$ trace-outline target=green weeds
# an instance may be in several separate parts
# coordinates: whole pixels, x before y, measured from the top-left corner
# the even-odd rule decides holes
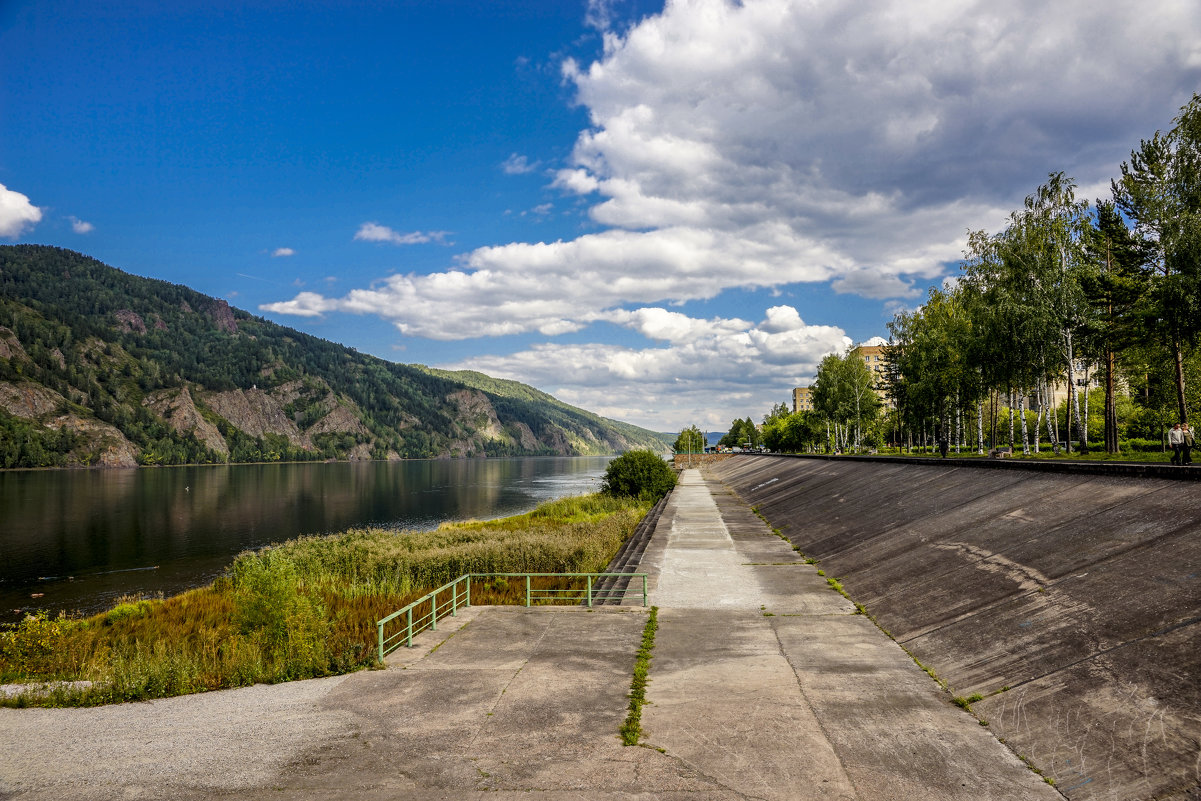
[[[642,733],[640,722],[642,709],[644,703],[650,662],[654,645],[655,633],[657,629],[657,616],[658,606],[650,608],[647,622],[644,628],[641,644],[636,657],[631,686],[629,709],[627,716],[619,731],[624,746],[637,745]]]

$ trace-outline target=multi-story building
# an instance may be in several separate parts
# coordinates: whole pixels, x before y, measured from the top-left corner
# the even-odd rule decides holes
[[[887,408],[894,408],[888,392],[887,375],[883,348],[887,343],[881,337],[874,337],[866,342],[856,346],[852,351],[853,354],[863,359],[873,376],[873,388]]]
[[[813,411],[812,392],[813,386],[797,387],[793,389],[793,412],[809,411]]]

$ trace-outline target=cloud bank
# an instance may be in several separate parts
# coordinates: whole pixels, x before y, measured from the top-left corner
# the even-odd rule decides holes
[[[552,187],[583,202],[594,232],[554,242],[516,242],[475,249],[441,272],[396,274],[337,298],[309,292],[261,309],[310,316],[336,311],[380,315],[407,335],[446,341],[532,332],[553,337],[666,305],[713,298],[735,288],[781,290],[824,281],[834,290],[892,306],[913,301],[960,257],[967,229],[994,229],[1051,171],[1064,170],[1087,189],[1104,186],[1140,139],[1164,127],[1201,82],[1201,17],[1191,3],[1152,0],[1137,6],[1112,0],[1008,3],[869,0],[851,5],[787,0],[677,0],[618,34],[612,31],[613,4],[598,0],[589,6],[589,23],[605,31],[603,56],[591,64],[564,63],[562,73],[589,114],[590,126],[580,133],[568,162],[555,171]],[[676,356],[593,347],[620,371],[665,364]],[[370,222],[354,238],[396,244],[428,241],[429,234],[403,234]],[[505,357],[510,374],[534,381],[533,353]],[[504,168],[519,173],[530,161],[514,153]],[[808,353],[775,377],[782,381],[812,356]]]
[[[848,348],[852,342],[839,327],[806,324],[792,306],[771,307],[757,324],[736,318],[697,319],[677,312],[651,307],[611,313],[609,321],[638,333],[659,345],[640,349],[607,344],[541,344],[516,354],[480,356],[447,366],[451,369],[469,369],[534,384],[563,400],[605,415],[654,428],[678,428],[677,419],[721,431],[735,416],[760,418],[775,403],[791,404],[791,387],[810,379],[823,355]]]

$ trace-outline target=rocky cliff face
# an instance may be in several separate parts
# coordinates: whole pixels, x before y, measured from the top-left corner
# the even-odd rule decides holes
[[[164,390],[152,393],[143,400],[143,404],[149,408],[174,430],[192,436],[203,445],[223,457],[228,457],[229,453],[228,445],[216,426],[204,418],[196,406],[188,387]]]
[[[22,361],[28,361],[28,356],[14,332],[9,328],[0,326],[0,358]]]
[[[38,419],[53,413],[67,402],[62,395],[46,387],[30,382],[0,382],[0,408],[15,416],[26,419]]]
[[[55,433],[70,443],[70,449],[65,462],[69,465],[97,465],[105,467],[131,467],[137,465],[138,449],[115,427],[97,419],[84,417],[70,411],[72,405],[62,395],[46,387],[30,382],[14,382],[2,381],[0,385],[0,408],[9,414]]]
[[[278,399],[263,390],[253,388],[249,390],[237,390],[215,393],[206,393],[201,396],[204,404],[235,427],[254,437],[260,437],[266,434],[276,434],[284,436],[290,444],[311,450],[311,443],[306,442],[296,424],[288,417]]]

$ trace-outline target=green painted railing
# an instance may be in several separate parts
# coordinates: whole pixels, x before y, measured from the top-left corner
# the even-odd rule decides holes
[[[624,597],[629,588],[597,589],[597,579],[614,578],[642,578],[642,606],[647,606],[647,573],[493,573],[489,574],[466,574],[434,590],[395,612],[377,621],[378,649],[380,661],[402,645],[410,647],[415,636],[426,630],[436,630],[438,621],[448,616],[457,616],[457,609],[471,605],[471,583],[473,579],[523,578],[525,583],[524,605],[528,607],[536,603],[582,603],[591,608],[596,601]],[[532,586],[532,578],[586,579],[585,588],[536,588]],[[418,612],[419,608],[428,603],[428,609]]]

